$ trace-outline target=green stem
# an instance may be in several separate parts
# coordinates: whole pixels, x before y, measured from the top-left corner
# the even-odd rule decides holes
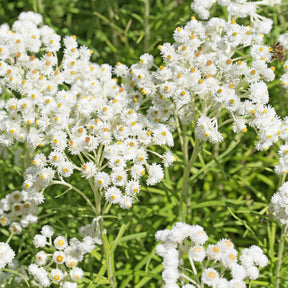
[[[117,284],[115,276],[114,254],[112,251],[111,251],[109,242],[105,233],[104,232],[104,225],[103,216],[99,221],[99,226],[100,228],[103,245],[106,261],[107,270],[108,278],[109,283],[111,288],[116,288],[117,286]]]
[[[11,233],[12,234],[10,234],[8,239],[7,239],[6,243],[9,244],[9,243],[12,238],[14,233],[13,228]]]
[[[199,283],[200,283],[200,281],[196,268],[194,264],[194,262],[189,256],[189,259],[191,266],[193,272],[196,279],[196,282]]]
[[[14,97],[15,98],[17,97],[11,92],[13,91],[11,91],[5,86],[1,83],[0,84],[1,88],[7,92],[5,93],[7,93]]]
[[[195,143],[192,155],[191,156],[189,160],[188,141],[188,139],[186,131],[186,127],[184,128],[183,129],[183,144],[182,149],[184,161],[184,166],[182,188],[180,198],[179,213],[179,217],[180,221],[186,221],[187,214],[186,212],[186,208],[184,211],[184,203],[188,204],[187,203],[189,194],[189,187],[188,183],[191,169],[195,162],[197,158],[199,151],[199,139],[197,138],[195,139]],[[191,213],[192,211],[188,212]]]
[[[195,283],[197,282],[193,280],[189,277],[183,273],[181,273],[178,275],[185,279],[192,283],[193,284],[197,286],[195,287],[200,287],[198,283]]]
[[[278,254],[278,262],[276,268],[276,283],[275,287],[278,288],[280,287],[280,276],[282,260],[283,253],[285,240],[285,237],[287,237],[288,227],[288,225],[287,225],[282,229],[282,233],[279,245]]]
[[[99,223],[99,227],[102,240],[104,253],[106,261],[106,263],[108,278],[110,285],[111,288],[116,288],[117,284],[115,276],[114,255],[115,254],[111,251],[109,242],[106,235],[104,227],[104,221],[103,216],[105,212],[105,209],[102,210],[101,201],[102,197],[98,188],[95,184],[90,178],[88,181],[92,191],[93,191],[95,202],[95,213],[96,217],[100,216]],[[97,160],[98,158],[98,166],[100,167],[102,162],[103,162],[102,156],[98,155]],[[104,155],[104,153],[101,154]]]
[[[145,0],[145,8],[144,21],[145,31],[144,44],[144,48],[146,52],[149,51],[150,33],[149,18],[150,0]]]

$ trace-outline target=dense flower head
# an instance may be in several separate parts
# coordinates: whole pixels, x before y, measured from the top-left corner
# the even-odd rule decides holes
[[[37,206],[25,191],[20,191],[16,190],[8,194],[0,200],[0,222],[1,226],[8,227],[10,232],[12,232],[15,234],[19,234],[22,232],[22,228],[26,228],[29,224],[36,223],[38,219],[38,208]]]
[[[120,78],[127,91],[136,91],[139,96],[137,103],[150,100],[152,105],[149,107],[148,114],[151,120],[157,123],[160,119],[169,123],[171,129],[191,124],[195,135],[199,140],[218,143],[224,140],[220,129],[224,124],[232,123],[234,133],[246,133],[250,127],[257,133],[258,139],[256,146],[257,150],[266,151],[280,139],[287,141],[287,119],[280,119],[273,107],[269,105],[269,98],[268,83],[275,79],[275,68],[271,63],[276,60],[282,61],[275,47],[280,45],[287,49],[288,45],[286,33],[280,36],[277,44],[271,47],[265,44],[264,34],[268,34],[272,27],[272,20],[258,14],[257,9],[262,5],[274,6],[282,1],[217,1],[219,5],[226,6],[229,15],[229,21],[214,17],[209,20],[209,10],[216,1],[192,1],[191,7],[204,21],[200,21],[193,17],[183,26],[176,28],[173,34],[175,43],[164,43],[158,47],[162,58],[162,63],[156,70],[143,66],[140,62],[121,70]],[[286,174],[288,170],[287,156],[281,152],[279,164],[275,168],[276,173],[280,175]],[[288,61],[283,64],[284,72],[280,79],[283,86],[288,89]],[[239,18],[250,17],[250,26],[245,26],[237,23],[235,15]],[[230,119],[225,118],[225,122],[221,123],[221,117],[223,109]],[[120,69],[118,65],[113,69],[116,74]],[[245,47],[245,57],[240,55]]]
[[[84,255],[91,252],[95,247],[95,242],[91,236],[87,236],[81,241],[75,238],[70,239],[69,244],[66,236],[57,236],[52,242],[52,237],[54,233],[54,229],[48,225],[44,225],[41,230],[41,234],[35,234],[33,242],[36,249],[40,247],[44,250],[39,251],[35,256],[35,264],[33,263],[28,267],[28,271],[41,286],[48,287],[53,283],[59,283],[62,288],[72,283],[69,287],[77,287],[77,283],[74,281],[80,280],[84,273],[84,271],[76,265],[83,260]],[[52,266],[57,267],[49,270],[47,269]],[[51,262],[46,267],[47,262]]]
[[[210,287],[246,287],[244,280],[248,278],[255,280],[259,277],[259,272],[257,267],[265,267],[268,263],[268,259],[263,253],[262,249],[255,245],[248,248],[242,249],[240,258],[232,242],[228,239],[224,238],[220,240],[215,244],[210,244],[206,247],[205,243],[209,239],[202,226],[196,225],[189,225],[178,221],[171,229],[157,231],[155,235],[156,240],[164,243],[156,246],[156,253],[163,258],[163,265],[164,269],[162,275],[163,280],[168,287],[178,287],[178,279],[182,277],[179,271],[193,271],[194,276],[188,275],[182,279],[192,279],[192,284],[188,283],[186,285],[197,284],[202,287],[206,287],[204,284]],[[190,261],[192,268],[182,267],[184,262],[182,259],[183,255],[187,255]],[[198,275],[195,268],[196,263],[201,263],[201,274]],[[231,279],[225,279],[224,274],[225,270],[230,271]],[[238,259],[240,259],[241,264],[238,263]]]
[[[259,139],[257,145],[258,150],[266,150],[282,136],[282,122],[272,107],[268,106],[269,94],[266,83],[274,79],[274,68],[269,66],[273,58],[273,49],[264,44],[262,35],[251,28],[238,24],[234,20],[230,22],[217,18],[213,18],[205,22],[198,21],[194,17],[183,27],[177,27],[174,33],[175,44],[165,43],[159,47],[164,63],[154,72],[137,64],[132,65],[123,77],[128,86],[129,82],[133,81],[133,89],[138,88],[140,93],[151,99],[153,105],[149,108],[151,119],[157,122],[160,119],[178,123],[175,117],[184,124],[197,123],[195,131],[196,138],[214,143],[221,142],[223,138],[218,127],[220,111],[224,109],[230,114],[233,124],[233,130],[237,133],[246,133],[248,124],[258,132]],[[241,49],[243,45],[250,47],[249,61],[236,56],[237,49]],[[137,70],[137,75],[145,75],[145,77],[133,77]],[[201,0],[201,4],[209,2]]]
[[[154,145],[171,147],[174,143],[170,128],[162,122],[169,118],[169,109],[151,112],[141,108],[141,98],[125,85],[119,84],[112,74],[113,70],[109,64],[99,65],[90,61],[91,52],[87,47],[79,46],[75,36],[66,36],[62,39],[54,30],[46,25],[40,25],[42,17],[37,13],[22,13],[10,29],[7,25],[0,26],[0,73],[1,85],[6,89],[8,101],[1,102],[0,129],[0,144],[10,146],[17,141],[27,145],[31,153],[37,148],[39,152],[44,147],[51,147],[50,155],[45,155],[40,152],[34,156],[30,167],[25,171],[23,188],[38,204],[44,201],[42,191],[56,180],[70,177],[74,172],[80,172],[83,178],[95,180],[95,184],[107,194],[108,185],[112,189],[119,189],[117,201],[106,196],[108,202],[118,204],[125,209],[131,207],[135,198],[126,185],[132,181],[138,181],[145,175],[147,185],[153,185],[161,181],[164,176],[162,165],[155,163],[155,155],[167,167],[173,163],[171,154],[163,153],[152,154],[148,147]],[[146,78],[140,71],[151,68],[154,58],[148,54],[143,54],[140,59],[139,68],[133,72],[139,78]],[[142,164],[141,174],[134,177],[135,173],[129,173],[135,164]],[[75,163],[70,159],[76,154],[81,160],[81,165]],[[56,53],[63,50],[63,58],[60,64]],[[136,182],[136,188],[139,192],[140,182]]]

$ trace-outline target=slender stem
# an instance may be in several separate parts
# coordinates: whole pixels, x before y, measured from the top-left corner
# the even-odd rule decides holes
[[[176,107],[174,107],[175,120],[176,128],[179,136],[182,152],[183,150],[183,138],[181,130],[181,126],[179,120],[176,109]]]
[[[278,257],[278,262],[276,268],[276,283],[275,287],[278,288],[280,287],[280,276],[282,260],[283,253],[285,240],[285,237],[287,237],[288,227],[288,225],[287,224],[284,228],[283,226],[281,238],[279,242]]]
[[[145,6],[144,23],[145,34],[144,41],[144,48],[146,52],[149,51],[150,34],[149,17],[150,4],[150,0],[145,0]]]
[[[115,271],[114,262],[114,255],[110,248],[110,245],[105,232],[103,215],[105,211],[104,208],[102,211],[101,200],[102,197],[98,188],[95,184],[91,179],[88,179],[89,184],[94,195],[95,203],[95,213],[96,217],[97,217],[101,216],[99,220],[99,228],[102,240],[104,253],[105,255],[106,262],[108,275],[108,279],[110,283],[110,287],[112,288],[116,288],[117,284],[114,271]],[[103,152],[101,158],[99,153],[97,157],[98,162],[96,164],[100,167],[103,161],[103,159],[104,153]],[[102,146],[101,149],[102,151]]]
[[[14,233],[13,228],[11,233],[12,234],[10,234],[8,239],[7,239],[6,243],[9,244],[9,243],[12,238]]]
[[[195,266],[194,263],[194,262],[189,256],[189,262],[190,260],[191,267],[195,276],[197,283],[200,283],[199,277]]]
[[[14,97],[15,98],[17,97],[11,92],[13,91],[11,91],[5,86],[1,83],[0,84],[1,88],[7,92],[5,93],[7,93]]]
[[[189,164],[190,168],[193,166],[197,158],[200,148],[199,143],[200,145],[199,140],[197,137],[195,140],[195,144],[193,152],[189,161]]]
[[[109,242],[105,233],[104,232],[104,222],[102,217],[99,222],[99,223],[101,234],[103,245],[106,261],[108,275],[108,279],[111,288],[116,288],[117,286],[117,284],[114,271],[115,271],[114,262],[114,254],[111,250],[110,247]]]
[[[102,150],[104,146],[102,145],[104,144],[100,144],[99,148],[98,149],[97,155],[95,161],[95,162],[98,168],[99,167],[100,169],[100,158],[102,154]]]
[[[117,11],[117,1],[109,1],[110,3],[108,7],[108,11],[109,21],[112,23],[114,23],[114,13],[113,8],[111,4],[113,2],[115,2],[112,4],[114,4]],[[114,47],[118,48],[119,44],[118,37],[118,33],[116,29],[111,26],[112,31],[111,40],[112,43]],[[119,60],[119,56],[117,52],[116,55],[116,59]]]
[[[189,158],[188,145],[186,144],[183,145],[183,150],[184,164],[184,168],[182,184],[182,189],[180,197],[179,214],[180,221],[184,221],[186,220],[187,212],[186,214],[183,208],[184,203],[187,203],[187,199],[189,195],[189,186],[188,184],[190,173],[191,168],[194,164],[197,158],[199,151],[199,139],[197,138],[196,137],[193,152],[190,158],[189,160]],[[184,139],[184,143],[187,143],[186,139]]]
[[[197,282],[193,280],[189,277],[183,273],[179,273],[179,277],[180,276],[185,279],[192,283],[198,287],[200,287],[197,283]]]

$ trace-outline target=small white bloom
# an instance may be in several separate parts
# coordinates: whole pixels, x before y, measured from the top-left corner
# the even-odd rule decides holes
[[[46,264],[47,258],[47,254],[43,251],[38,252],[35,256],[35,261],[37,265],[42,266]]]
[[[195,247],[191,247],[189,251],[189,257],[194,261],[198,262],[202,262],[206,256],[206,254],[205,250],[203,246],[193,246]]]
[[[66,260],[66,256],[64,252],[62,251],[56,251],[54,252],[52,257],[55,263],[59,264],[63,264]]]
[[[41,230],[41,234],[46,237],[52,237],[54,233],[54,231],[53,227],[52,227],[49,225],[44,225]]]
[[[122,193],[120,189],[114,186],[109,188],[105,191],[105,197],[106,201],[110,202],[108,203],[116,204],[120,202],[122,195]]]
[[[33,243],[36,248],[43,247],[47,244],[47,241],[45,236],[38,234],[37,234],[34,236]]]
[[[84,274],[83,270],[80,268],[77,267],[73,268],[70,272],[70,276],[72,280],[76,281],[80,279],[81,279]]]
[[[202,279],[203,283],[207,284],[209,286],[214,286],[217,282],[219,279],[219,274],[216,270],[212,268],[207,268],[209,269],[205,269],[202,274]]]
[[[51,280],[55,282],[60,282],[64,277],[64,276],[63,272],[59,269],[53,269],[50,273]]]
[[[53,242],[55,247],[56,247],[56,249],[62,250],[66,248],[68,245],[67,239],[63,236],[59,236],[55,238]]]

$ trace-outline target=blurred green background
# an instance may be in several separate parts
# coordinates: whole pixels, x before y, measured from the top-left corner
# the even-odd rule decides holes
[[[44,19],[44,23],[54,28],[59,35],[76,35],[80,43],[94,50],[94,60],[100,63],[107,63],[114,64],[118,61],[128,64],[134,64],[142,53],[155,51],[158,44],[172,39],[172,33],[178,23],[185,23],[191,15],[190,5],[191,1],[183,0],[155,0],[151,1],[143,0],[130,1],[116,0],[20,0],[16,1],[0,0],[0,15],[1,23],[5,23],[12,24],[17,18],[20,12],[25,11],[33,11],[42,14]]]

